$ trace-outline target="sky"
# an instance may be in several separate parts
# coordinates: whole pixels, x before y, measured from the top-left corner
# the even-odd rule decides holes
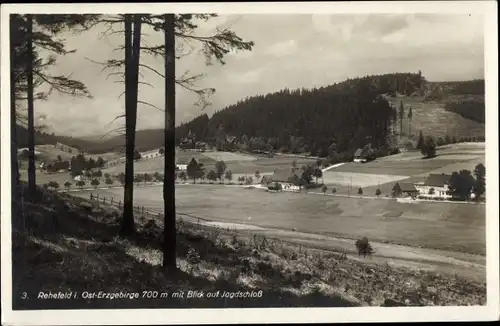
[[[483,19],[478,15],[409,14],[371,14],[297,15],[256,14],[252,15],[225,15],[199,24],[196,35],[205,36],[214,35],[216,28],[228,28],[244,39],[256,43],[251,51],[233,52],[225,57],[226,65],[215,63],[208,65],[196,45],[186,45],[182,51],[191,53],[176,61],[176,74],[205,74],[197,83],[198,88],[216,88],[216,93],[210,97],[211,106],[202,109],[195,105],[197,96],[178,87],[176,91],[176,123],[185,122],[203,113],[211,114],[246,97],[277,91],[284,88],[308,88],[324,86],[350,78],[374,74],[421,71],[429,81],[448,81],[484,78],[484,42]],[[114,118],[124,113],[123,84],[116,83],[116,76],[109,77],[95,61],[123,58],[123,51],[114,50],[123,43],[123,36],[117,33],[103,37],[105,26],[97,26],[89,31],[77,34],[65,34],[67,47],[77,52],[59,58],[50,73],[68,75],[87,84],[93,99],[75,98],[54,93],[45,101],[36,103],[35,109],[39,117],[38,123],[48,126],[48,131],[63,135],[80,136],[92,136],[101,135],[123,125],[123,118],[111,123]],[[140,85],[139,100],[150,103],[160,108],[164,107],[164,84],[161,77],[142,69],[142,80],[150,85]],[[163,128],[164,111],[139,103],[137,129]],[[163,58],[143,55],[140,62],[162,71],[164,66]],[[162,44],[163,34],[145,30],[144,41],[150,44]]]

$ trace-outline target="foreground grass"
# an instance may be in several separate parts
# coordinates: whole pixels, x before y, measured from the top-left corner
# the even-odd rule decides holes
[[[13,300],[15,309],[122,308],[200,307],[328,307],[399,305],[485,305],[486,289],[485,283],[475,283],[456,277],[451,277],[408,269],[397,269],[387,265],[368,265],[351,259],[341,260],[338,253],[324,252],[249,234],[243,235],[227,230],[216,229],[180,222],[178,228],[178,240],[177,261],[180,271],[174,278],[168,278],[162,273],[161,262],[162,224],[137,214],[138,234],[125,239],[117,237],[120,217],[117,211],[109,207],[51,192],[44,192],[37,204],[26,198],[23,207],[16,208],[16,222],[25,217],[25,225],[13,231]],[[210,292],[262,291],[262,298],[173,298],[141,299],[143,291],[173,292],[190,290]],[[84,299],[80,296],[73,300],[36,300],[39,291],[54,292],[139,292],[139,299]],[[21,299],[24,291],[30,299]]]

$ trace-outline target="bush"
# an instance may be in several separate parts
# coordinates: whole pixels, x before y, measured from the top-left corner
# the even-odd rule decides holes
[[[50,188],[57,190],[60,187],[58,183],[54,181],[50,181],[47,185],[49,189]]]
[[[95,179],[94,178],[91,182],[91,185],[95,187],[93,188],[97,188],[97,185],[98,187],[100,183],[99,180]]]
[[[389,155],[393,155],[398,154],[400,153],[400,149],[397,147],[391,147],[389,150]]]
[[[336,188],[333,188],[332,191],[332,193],[336,193],[337,192]]]
[[[377,189],[375,193],[376,196],[379,196],[381,194],[381,190],[379,189]]]
[[[361,195],[363,194],[363,189],[360,187],[358,190],[358,194]]]
[[[358,252],[358,255],[363,255],[365,258],[367,254],[371,256],[372,253],[374,253],[373,249],[371,246],[367,237],[363,237],[363,238],[357,240],[355,243],[356,248]]]

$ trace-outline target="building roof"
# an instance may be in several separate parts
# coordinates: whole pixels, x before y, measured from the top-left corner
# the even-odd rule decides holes
[[[228,143],[232,143],[232,142],[236,141],[236,136],[228,136],[227,135],[226,140]]]
[[[355,157],[360,156],[362,156],[363,152],[363,149],[362,148],[358,148],[355,152],[354,155]]]
[[[451,177],[451,175],[443,174],[429,174],[425,182],[425,185],[428,186],[438,187],[442,187],[447,184],[448,184]]]
[[[417,192],[417,190],[414,185],[414,184],[406,182],[399,182],[395,184],[395,188],[397,184],[398,185],[402,192]]]
[[[275,182],[291,182],[296,181],[302,178],[303,171],[296,169],[292,171],[291,169],[282,169],[284,170],[279,170],[274,173],[271,177],[271,180]]]

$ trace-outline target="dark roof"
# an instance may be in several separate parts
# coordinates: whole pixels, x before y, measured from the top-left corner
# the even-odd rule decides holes
[[[264,175],[263,177],[262,175],[261,182],[271,182],[272,180],[272,176],[268,175]]]
[[[427,186],[442,187],[446,184],[448,184],[451,177],[451,175],[443,174],[430,174],[427,178],[425,182],[426,187]]]
[[[236,137],[234,136],[227,136],[226,139],[227,142],[230,143],[234,142],[236,139]]]
[[[402,192],[417,192],[417,190],[413,184],[412,183],[404,182],[399,182],[395,184],[395,188],[398,184]]]
[[[354,155],[355,157],[360,156],[362,156],[363,152],[363,149],[362,148],[358,148],[355,152]]]
[[[293,172],[291,169],[285,169],[283,170],[279,170],[274,173],[271,177],[271,180],[277,182],[292,182],[301,179],[303,173],[304,172],[296,168]]]

